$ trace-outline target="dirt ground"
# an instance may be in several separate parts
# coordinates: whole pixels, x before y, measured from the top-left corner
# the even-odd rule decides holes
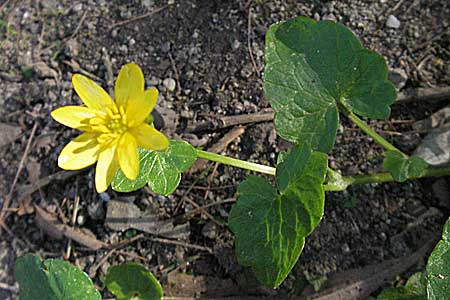
[[[166,0],[107,1],[103,0],[48,1],[12,0],[0,2],[0,149],[0,207],[10,195],[12,199],[0,240],[0,299],[17,299],[17,287],[14,283],[13,264],[16,257],[28,252],[34,252],[45,258],[65,257],[94,277],[97,285],[108,266],[125,261],[138,261],[151,269],[163,284],[167,294],[192,297],[200,293],[213,296],[255,295],[279,298],[299,295],[307,283],[318,285],[332,274],[370,265],[411,254],[430,236],[438,234],[446,217],[450,212],[450,204],[433,193],[434,179],[352,187],[343,193],[327,193],[325,214],[322,222],[309,238],[297,265],[279,289],[274,292],[258,286],[251,272],[237,265],[233,249],[233,236],[225,224],[239,183],[249,172],[225,166],[210,164],[199,170],[184,175],[180,186],[173,195],[166,197],[155,195],[148,188],[129,194],[121,194],[110,190],[98,196],[93,187],[93,167],[75,174],[64,173],[65,180],[50,179],[49,184],[35,185],[58,171],[57,158],[62,146],[78,133],[51,120],[50,112],[57,107],[81,103],[72,88],[71,78],[74,73],[86,74],[110,91],[121,65],[133,61],[143,69],[147,87],[155,86],[161,91],[157,109],[164,118],[164,132],[172,138],[182,138],[196,146],[208,149],[234,128],[230,128],[191,133],[186,129],[213,116],[234,115],[261,112],[270,106],[263,93],[264,37],[269,24],[299,15],[318,19],[336,20],[350,27],[369,49],[379,51],[386,59],[397,89],[449,86],[450,82],[449,61],[449,25],[450,5],[447,1],[433,0],[266,1]],[[330,156],[330,166],[347,175],[379,171],[382,149],[343,118],[338,134],[336,145]],[[418,101],[407,104],[394,104],[390,121],[371,121],[371,125],[407,153],[411,153],[421,141],[422,135],[412,130],[411,124],[448,105],[448,101],[428,103]],[[223,154],[274,166],[278,151],[287,149],[289,144],[276,137],[272,122],[248,124],[226,147]],[[76,198],[79,204],[74,226],[89,231],[99,240],[111,246],[123,240],[129,243],[113,249],[96,250],[72,241],[69,257],[67,239],[57,240],[45,233],[37,220],[34,205],[38,206],[62,223],[71,226]],[[177,239],[151,234],[140,228],[114,227],[105,219],[109,208],[115,200],[183,229]],[[398,29],[387,26],[388,15],[394,15],[400,23]],[[196,208],[217,202],[223,203],[189,213]],[[440,182],[448,189],[448,178]]]

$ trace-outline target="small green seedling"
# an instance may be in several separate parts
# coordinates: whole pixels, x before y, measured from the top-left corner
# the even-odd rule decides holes
[[[15,276],[20,286],[19,300],[102,300],[101,296],[94,286],[88,275],[69,263],[59,259],[50,259],[43,261],[38,257],[30,254],[17,258],[15,266]],[[117,300],[161,300],[163,296],[162,287],[155,277],[141,265],[133,263],[125,263],[121,265],[110,267],[107,272],[105,283],[110,292],[114,294]]]

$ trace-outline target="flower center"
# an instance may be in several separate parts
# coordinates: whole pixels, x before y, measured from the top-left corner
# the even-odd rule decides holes
[[[130,121],[128,122],[125,111],[123,107],[118,107],[114,106],[97,112],[96,116],[89,121],[91,129],[96,132],[99,132],[100,134],[97,139],[99,143],[104,144],[108,144],[119,137],[131,127]]]

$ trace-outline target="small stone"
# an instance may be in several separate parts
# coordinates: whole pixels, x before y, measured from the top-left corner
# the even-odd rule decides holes
[[[217,228],[216,224],[210,221],[211,222],[206,223],[203,228],[202,231],[202,235],[210,239],[215,239],[215,238],[217,235]]]
[[[133,46],[136,42],[132,37],[129,41],[129,46]]]
[[[94,201],[88,205],[87,209],[89,217],[94,220],[99,220],[103,219],[105,215],[105,211],[103,207],[103,203],[100,201]]]
[[[57,73],[54,69],[50,68],[45,62],[41,61],[40,62],[36,62],[33,66],[33,70],[40,76],[38,77],[44,78],[51,77],[56,78],[58,74]]]
[[[81,3],[77,4],[73,7],[73,9],[74,11],[79,12],[83,9],[83,4]]]
[[[407,80],[408,80],[408,77],[405,71],[401,68],[395,68],[391,70],[390,70],[388,74],[388,79],[393,83],[397,90],[398,90],[402,89],[405,85]]]
[[[161,83],[161,79],[160,79],[156,77],[152,76],[149,80],[146,81],[146,84],[150,86],[157,86]]]
[[[104,192],[102,193],[99,194],[99,195],[101,199],[101,200],[106,202],[110,200],[111,198],[108,193]]]
[[[316,12],[314,15],[314,19],[317,21],[320,21],[321,19],[320,15]]]
[[[79,214],[77,217],[77,224],[81,226],[84,225],[84,224],[86,220],[86,218],[84,214]]]
[[[393,15],[389,15],[386,22],[386,26],[390,28],[398,29],[400,26],[400,21]]]
[[[152,8],[154,4],[154,1],[152,0],[142,0],[141,2],[142,6],[143,6],[147,8]]]
[[[172,78],[167,78],[163,80],[163,84],[168,91],[171,92],[175,91],[176,85],[176,81]]]
[[[235,50],[239,49],[239,48],[241,44],[242,43],[238,40],[234,40],[234,42],[232,44],[232,49]]]
[[[349,253],[350,252],[350,248],[348,244],[346,243],[344,243],[342,247],[342,251],[345,253]]]

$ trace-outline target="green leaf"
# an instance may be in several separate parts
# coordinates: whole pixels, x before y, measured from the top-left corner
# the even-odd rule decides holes
[[[106,276],[105,283],[107,287],[117,298],[117,300],[160,300],[163,296],[163,291],[161,286],[157,279],[144,267],[142,265],[134,263],[125,263],[118,266],[114,266],[109,268]]]
[[[444,227],[442,238],[437,245],[430,256],[426,267],[428,284],[427,282],[428,298],[430,300],[434,300],[447,299],[450,294],[450,217]]]
[[[100,300],[102,295],[95,289],[91,280],[86,274],[74,266],[62,260],[56,259],[49,259],[44,262],[38,257],[31,254],[26,255],[18,258],[15,265],[15,276],[20,286],[20,293],[19,291],[20,300],[34,300],[38,299],[55,300]]]
[[[303,248],[305,239],[319,223],[323,214],[324,204],[324,193],[322,184],[324,180],[327,167],[327,158],[325,154],[318,152],[313,152],[307,144],[293,148],[288,155],[277,168],[276,181],[279,192],[270,184],[262,178],[251,176],[239,185],[237,202],[232,208],[229,219],[229,226],[235,234],[235,243],[238,260],[244,266],[251,266],[258,279],[266,286],[275,288],[284,280],[295,264]]]
[[[120,169],[117,173],[112,183],[113,189],[120,192],[130,192],[141,188],[147,183],[153,192],[163,195],[167,195],[173,192],[178,185],[181,179],[181,173],[185,171],[194,163],[197,158],[197,153],[195,148],[186,142],[178,140],[171,140],[168,149],[164,151],[154,151],[143,149],[139,149],[139,171],[136,180],[128,180]]]
[[[415,156],[410,157],[406,157],[401,153],[397,151],[387,151],[383,163],[384,168],[388,171],[395,180],[399,182],[403,182],[407,180],[407,179],[420,177],[424,172],[428,166],[426,162],[422,158]]]
[[[298,17],[287,21],[271,25],[266,36],[266,63],[264,81],[265,92],[275,112],[275,127],[280,136],[292,142],[306,142],[316,151],[329,152],[334,144],[338,123],[338,104],[342,105],[359,115],[374,118],[388,118],[391,106],[396,97],[395,87],[387,80],[387,67],[383,57],[375,52],[365,49],[351,31],[341,24],[329,21],[318,22],[305,17]]]
[[[377,296],[377,299],[382,300],[422,300],[427,299],[427,292],[426,288],[427,280],[425,276],[421,273],[414,273],[408,280],[405,286],[385,289]]]

